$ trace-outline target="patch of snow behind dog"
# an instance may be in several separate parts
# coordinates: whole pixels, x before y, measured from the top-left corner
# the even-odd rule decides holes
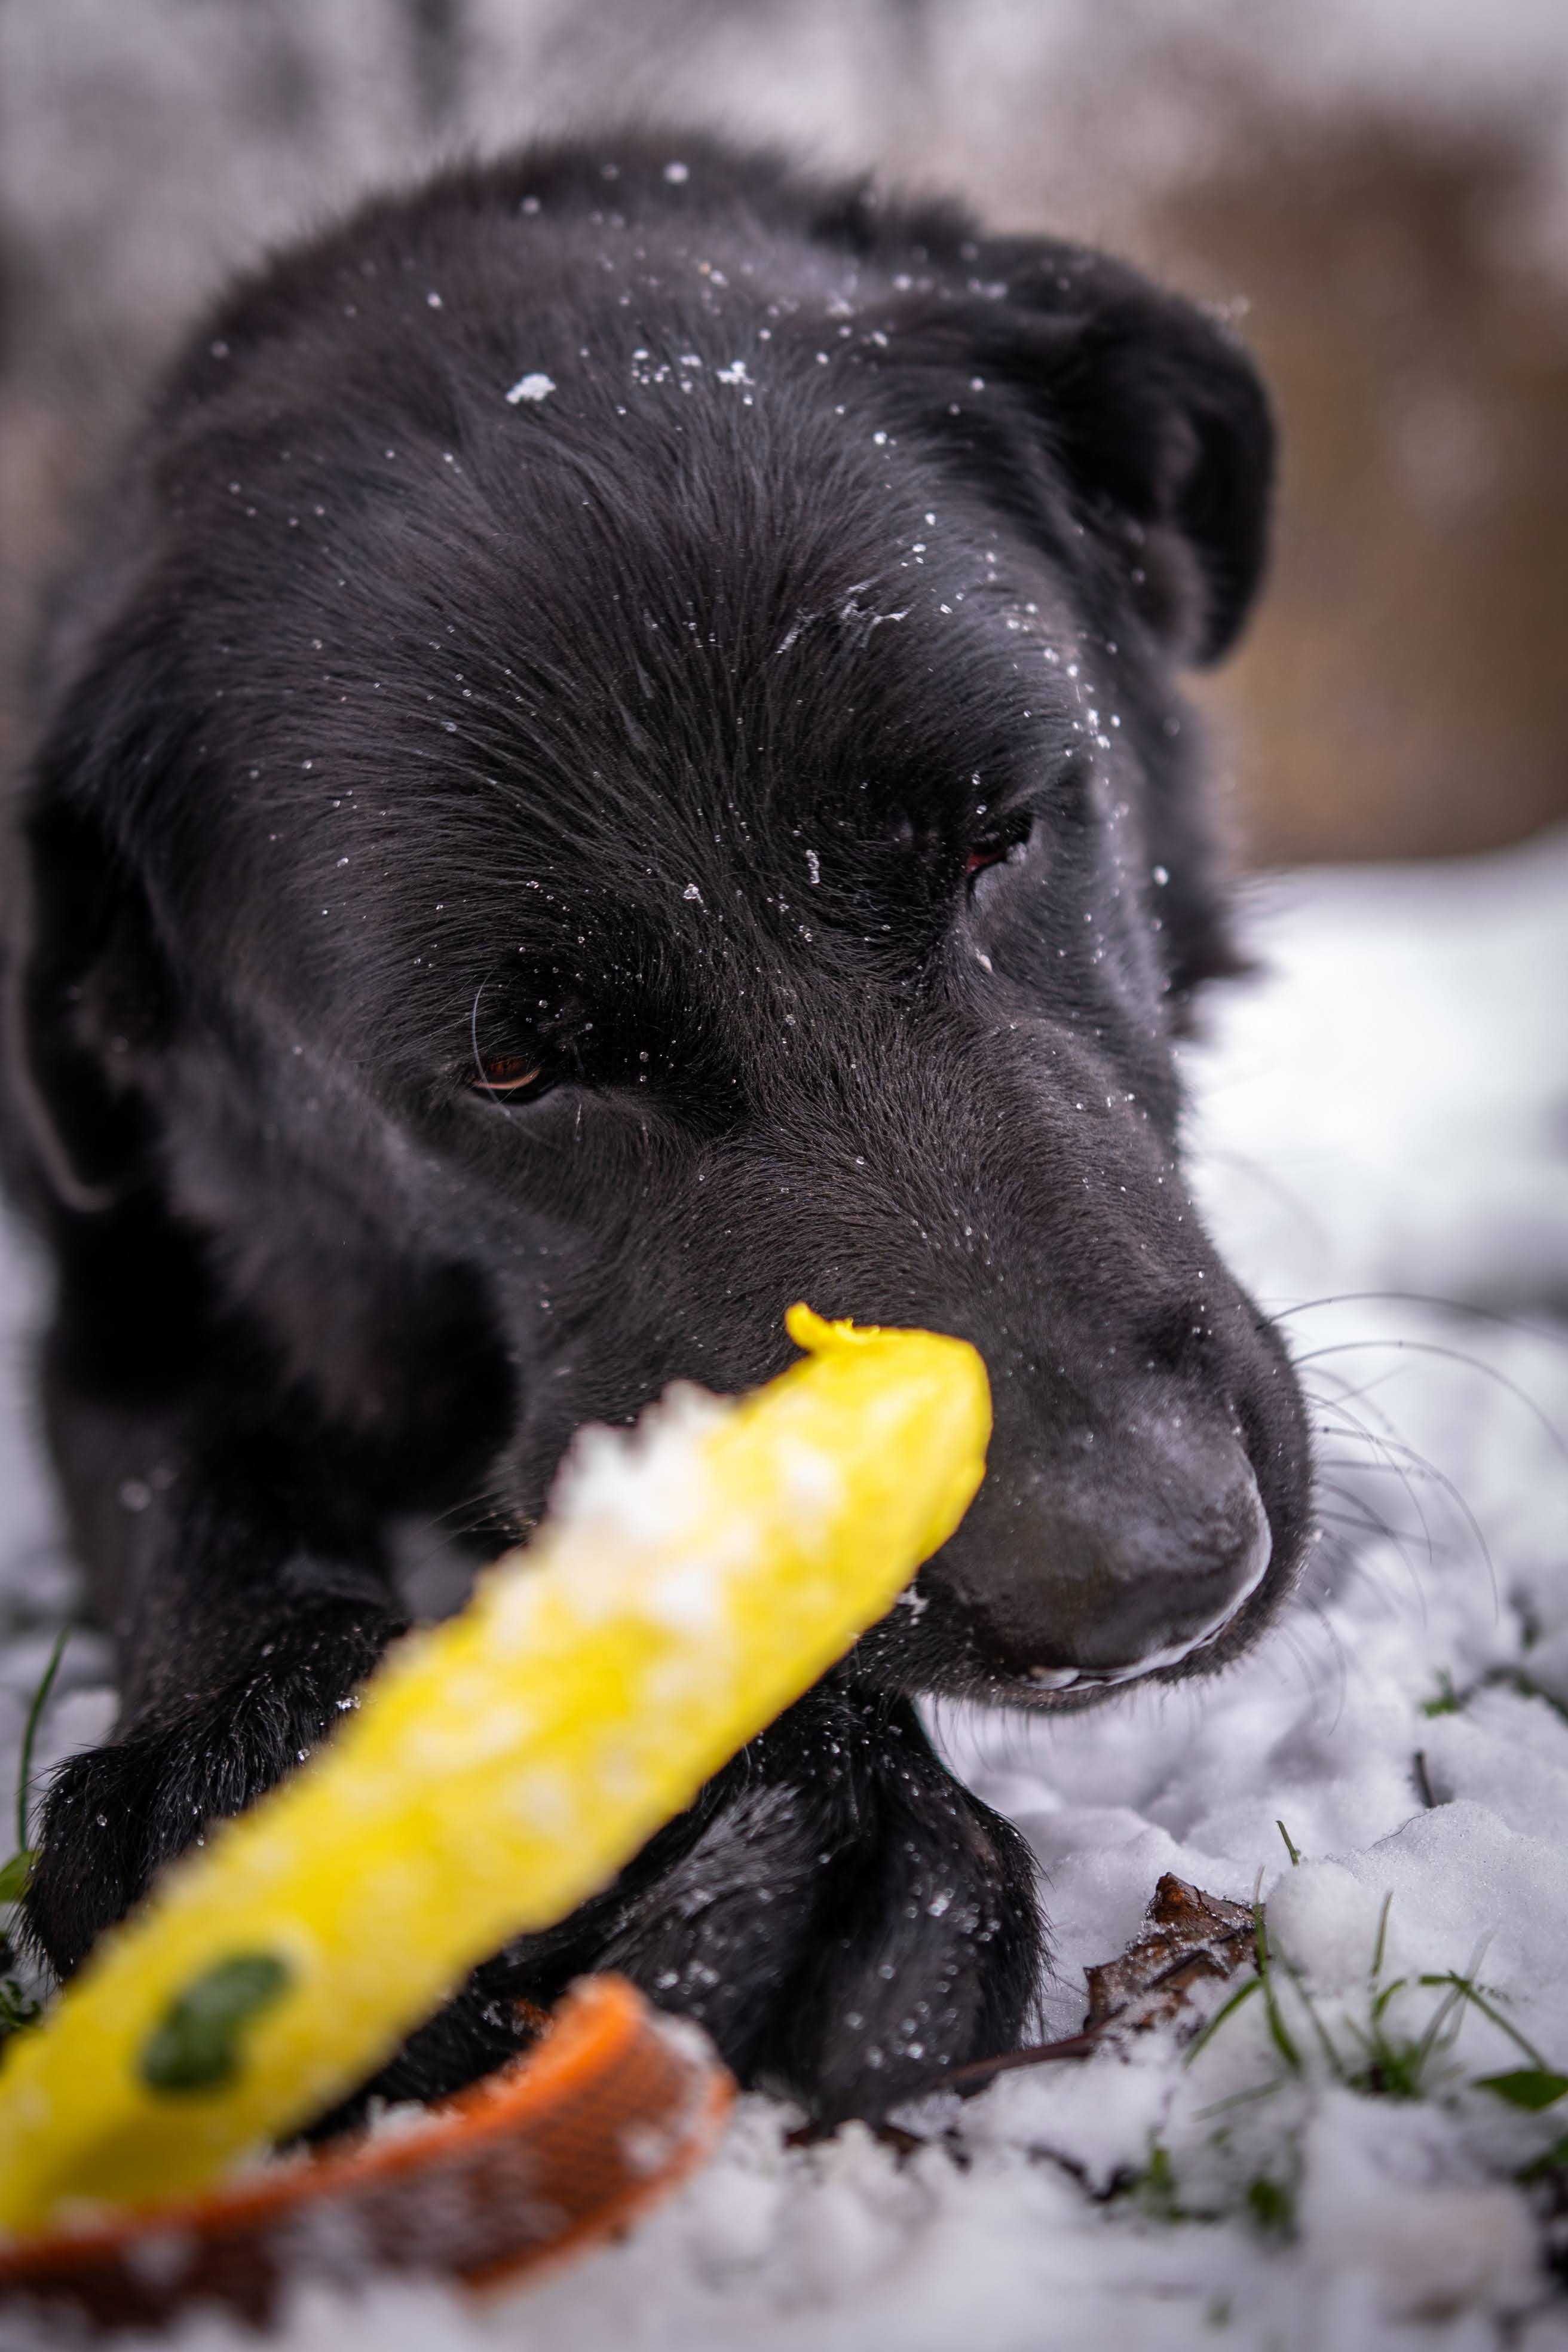
[[[1126,1948],[1163,1870],[1245,1901],[1260,1879],[1278,1940],[1328,2029],[1349,2049],[1386,1901],[1385,1976],[1473,1972],[1514,2030],[1564,2072],[1568,2063],[1568,1467],[1559,1433],[1568,1423],[1568,839],[1463,865],[1295,876],[1259,888],[1251,927],[1266,975],[1213,1000],[1211,1041],[1189,1051],[1198,1192],[1233,1261],[1272,1308],[1289,1313],[1319,1421],[1326,1529],[1300,1601],[1261,1649],[1217,1681],[1138,1693],[1060,1726],[942,1711],[938,1729],[973,1783],[1022,1823],[1043,1864],[1056,1956],[1043,2002],[1050,2032],[1081,2021],[1084,1968]],[[286,2352],[1016,2352],[1110,2343],[1127,2352],[1228,2343],[1256,2352],[1568,2352],[1568,2313],[1544,2297],[1536,2218],[1510,2176],[1564,2126],[1507,2107],[1475,2079],[1524,2063],[1505,2035],[1468,2004],[1425,2097],[1369,2099],[1332,2081],[1316,2059],[1289,2080],[1255,1998],[1190,2062],[1163,2028],[1117,2055],[1005,2076],[968,2105],[937,2099],[906,2119],[932,2141],[906,2162],[858,2126],[814,2149],[789,2147],[790,2109],[747,2097],[717,2160],[619,2246],[482,2306],[435,2284],[300,2289],[279,2337]],[[12,1633],[0,1655],[0,1751],[7,1759],[68,1586],[14,1375],[0,1416],[7,1494],[0,1580]],[[101,1650],[76,1636],[68,1696],[49,1719],[49,1753],[102,1732]],[[1289,2171],[1297,2234],[1272,2238],[1246,2202],[1252,2181]],[[195,2315],[172,2338],[188,2352],[238,2352],[253,2339],[217,2316]],[[3,1265],[0,1297],[15,1333],[29,1306],[21,1262]],[[1434,1994],[1414,1988],[1390,2011],[1418,2026]],[[1156,2195],[1155,2143],[1175,2185]],[[43,2346],[0,2325],[0,2346]]]

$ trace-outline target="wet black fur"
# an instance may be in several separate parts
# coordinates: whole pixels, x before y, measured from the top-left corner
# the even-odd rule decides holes
[[[1269,1572],[1215,1640],[1160,1673],[1196,1673],[1238,1652],[1290,1582],[1307,1520],[1307,1440],[1281,1345],[1217,1260],[1182,1189],[1171,1042],[1192,987],[1232,962],[1179,664],[1217,656],[1240,626],[1263,561],[1271,430],[1252,368],[1224,328],[1108,259],[1041,239],[987,237],[947,207],[899,207],[698,142],[541,151],[382,203],[244,285],[198,334],[121,473],[52,634],[36,755],[17,802],[6,912],[12,1184],[52,1244],[60,1279],[44,1395],[75,1541],[120,1646],[124,1708],[114,1738],[56,1780],[29,1917],[62,1971],[211,1816],[238,1808],[320,1738],[400,1623],[390,1531],[438,1515],[484,1553],[533,1523],[574,1429],[630,1417],[677,1376],[733,1391],[786,1362],[785,1305],[967,1334],[991,1366],[997,1431],[981,1501],[912,1596],[584,1912],[507,1956],[391,2070],[388,2088],[429,2091],[469,2075],[510,2042],[504,1993],[545,1996],[582,1968],[613,1964],[707,2023],[742,2074],[794,2083],[825,2117],[877,2111],[913,2079],[1006,2045],[1021,2026],[1041,1952],[1031,1868],[1018,1836],[946,1775],[916,1721],[916,1693],[1077,1706],[1049,1675],[1131,1666],[1225,1616],[1273,1538]],[[501,1054],[542,1062],[551,1091],[508,1103],[474,1084]]]

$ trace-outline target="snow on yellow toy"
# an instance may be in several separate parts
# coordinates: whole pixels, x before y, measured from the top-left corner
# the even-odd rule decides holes
[[[513,1935],[552,1924],[604,1884],[721,1765],[837,1659],[956,1526],[981,1480],[991,1412],[984,1366],[966,1343],[936,1335],[829,1324],[797,1306],[787,1326],[807,1358],[738,1404],[677,1391],[627,1437],[593,1432],[580,1444],[539,1538],[490,1570],[460,1616],[398,1644],[333,1738],[291,1780],[166,1873],[142,1913],[106,1938],[41,2026],[13,2042],[0,2073],[0,2230],[31,2233],[102,2202],[147,2208],[210,2186],[360,2083],[468,1971]]]

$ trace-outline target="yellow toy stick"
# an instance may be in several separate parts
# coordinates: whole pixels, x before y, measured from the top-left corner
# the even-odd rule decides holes
[[[982,1477],[991,1404],[982,1360],[963,1341],[826,1322],[796,1306],[787,1328],[809,1358],[738,1404],[678,1394],[624,1438],[596,1432],[579,1448],[540,1537],[492,1570],[458,1618],[402,1642],[366,1687],[361,1706],[300,1772],[168,1871],[143,1913],[105,1939],[42,2025],[13,2042],[0,2070],[0,2230],[31,2232],[101,2200],[147,2207],[209,2186],[362,2082],[475,1966],[516,1934],[552,1924],[601,1885],[740,1748],[837,1661],[959,1522]]]

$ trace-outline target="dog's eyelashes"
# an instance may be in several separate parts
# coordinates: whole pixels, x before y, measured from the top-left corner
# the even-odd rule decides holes
[[[523,1100],[544,1091],[547,1080],[544,1065],[521,1054],[500,1054],[479,1058],[479,1076],[471,1083],[471,1090],[477,1094]]]
[[[956,845],[962,876],[966,881],[994,866],[1017,862],[1025,854],[1032,826],[1031,817],[1021,814],[1009,819],[994,820],[982,832],[977,828],[965,842],[961,833],[958,843],[933,820],[918,824],[909,813],[900,811],[889,822],[882,838],[893,850],[925,866],[934,880],[942,874],[951,875]],[[974,813],[975,817],[984,817],[984,809]]]
[[[976,877],[995,866],[1020,863],[1027,852],[1030,827],[1026,822],[1021,828],[1014,828],[1006,834],[972,842],[965,855],[963,872],[966,882],[973,882]]]

